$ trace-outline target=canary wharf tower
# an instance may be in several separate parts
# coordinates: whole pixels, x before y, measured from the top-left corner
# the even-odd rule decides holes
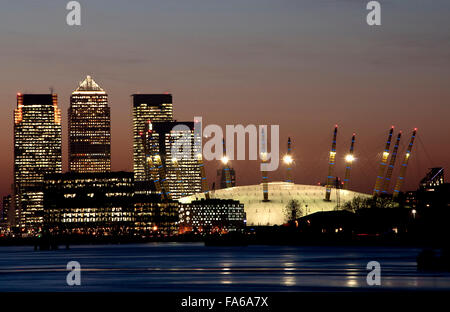
[[[108,97],[105,91],[93,80],[91,76],[87,76],[79,85],[77,89],[72,93],[68,112],[69,140],[69,170],[72,172],[84,173],[95,172],[108,172],[111,170],[110,133],[110,109],[108,105]]]
[[[148,122],[155,123],[173,121],[173,115],[172,94],[132,94],[133,110],[133,131],[134,135],[133,150],[133,156],[134,164],[133,168],[134,172],[135,185],[136,191],[145,193],[149,184],[149,178],[146,174],[145,169],[145,158],[144,145],[142,139],[142,135]]]
[[[61,113],[59,108],[56,94],[19,94],[17,96],[17,106],[14,113],[14,207],[17,218],[16,222],[21,228],[36,229],[41,228],[43,221],[43,183],[45,174],[56,173],[61,173],[62,169],[61,134]]]

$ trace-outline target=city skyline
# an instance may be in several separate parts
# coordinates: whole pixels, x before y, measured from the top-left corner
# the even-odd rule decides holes
[[[132,171],[132,130],[130,95],[138,92],[155,93],[171,92],[174,96],[176,120],[190,120],[200,112],[206,124],[280,124],[280,141],[290,136],[294,143],[293,179],[296,183],[315,184],[326,178],[330,130],[335,123],[339,123],[338,155],[344,156],[352,133],[357,131],[358,137],[350,188],[369,193],[374,187],[378,155],[383,148],[385,132],[393,124],[406,134],[418,126],[418,141],[407,175],[404,190],[414,189],[429,167],[442,166],[449,169],[449,161],[446,155],[450,132],[445,119],[449,112],[450,95],[446,82],[449,76],[448,45],[447,37],[449,4],[444,1],[426,5],[408,11],[400,3],[392,3],[383,17],[383,26],[376,30],[364,26],[365,7],[349,0],[336,6],[334,1],[325,1],[320,4],[310,1],[299,3],[288,0],[277,6],[268,2],[228,3],[211,3],[171,4],[155,1],[125,8],[119,3],[103,6],[101,2],[85,6],[84,24],[75,30],[65,25],[63,19],[49,18],[60,10],[46,1],[34,9],[34,15],[20,10],[29,3],[18,1],[10,6],[12,14],[0,13],[6,30],[2,34],[2,60],[7,76],[0,91],[2,139],[0,189],[3,196],[10,193],[12,178],[12,128],[10,118],[16,92],[45,93],[51,85],[59,96],[63,117],[63,128],[67,129],[67,110],[74,83],[87,74],[95,76],[108,91],[112,115],[112,170]],[[233,161],[238,185],[256,184],[260,181],[257,162]],[[212,181],[219,163],[206,162],[208,180]],[[63,130],[63,169],[67,170],[67,132]],[[25,13],[28,22],[20,23],[9,16]],[[273,180],[284,180],[283,169],[271,174]],[[151,17],[146,23],[130,16],[144,17],[139,11]],[[99,42],[110,52],[105,54],[97,48]],[[53,40],[66,49],[55,48]],[[121,16],[126,22],[109,18]],[[423,23],[417,23],[417,16],[421,16]],[[268,16],[273,22],[265,25]]]
[[[149,101],[156,101],[155,103],[165,98],[171,98],[169,99],[171,100],[166,102],[170,102],[170,113],[169,111],[165,112],[162,112],[163,118],[161,119],[155,115],[155,111],[151,110],[145,114],[144,115],[141,119],[145,121],[146,122],[149,118],[153,120],[160,121],[160,122],[164,121],[168,122],[172,120],[176,120],[175,116],[174,118],[173,110],[172,106],[177,106],[172,104],[172,95],[166,92],[163,94],[134,94],[129,96],[139,99],[137,100],[133,100],[133,104],[135,114],[136,112],[136,107],[140,106],[137,104],[139,100],[146,99],[147,96],[154,97]],[[214,173],[214,171],[221,167],[220,161],[206,161],[209,165],[208,177],[208,181],[209,187],[215,182]],[[273,181],[284,181],[283,176],[285,175],[283,162],[280,156],[280,165],[278,169],[278,170],[275,171],[270,173],[270,175],[276,177]],[[63,156],[63,163],[67,162],[68,169],[64,170],[63,171],[63,172],[70,171],[70,142],[68,142],[68,146],[69,152],[68,158],[66,161]],[[281,156],[287,153],[287,150],[285,151],[284,152],[282,138],[280,138],[280,155]],[[340,142],[342,153],[339,153],[341,157],[345,162],[345,155],[348,155],[347,154],[343,152],[345,142],[342,143]],[[312,184],[316,184],[320,183],[324,185],[325,178],[319,176],[317,179],[318,183],[309,183]],[[80,83],[80,87],[89,79],[93,79],[88,75],[86,79]],[[407,144],[404,141],[402,147],[405,148],[398,153],[404,153],[406,149],[405,145]],[[254,168],[256,169],[255,179],[257,180],[259,177],[258,168]],[[232,161],[233,165],[238,164],[238,168],[239,166],[239,162],[243,162],[243,161]],[[119,169],[121,170],[111,170],[114,171],[133,171],[133,169],[129,170],[123,169]],[[344,175],[339,172],[338,171],[337,175],[341,179]],[[71,98],[71,102],[73,101],[73,97],[77,90],[72,93]],[[136,132],[135,135],[135,145],[137,141],[141,142],[141,138],[139,138],[136,142]],[[416,178],[421,178],[421,174],[423,175],[422,173],[418,173],[418,177],[413,177]],[[395,168],[395,174],[398,174],[398,168]],[[70,108],[69,111],[67,118],[68,120],[70,117]],[[374,156],[375,158],[380,157],[381,152],[378,155]],[[295,174],[295,164],[293,172],[295,178],[296,172]],[[101,92],[105,94],[107,96],[105,92],[101,88]],[[60,113],[63,116],[58,118],[64,119],[64,115]],[[260,162],[258,161],[252,161],[257,164]],[[64,149],[66,148],[63,143],[62,148]],[[342,162],[341,167],[344,166],[344,162]],[[193,122],[183,122],[187,124]],[[394,175],[394,179],[398,178],[396,177],[398,176]],[[401,166],[398,163],[396,167],[397,167]],[[108,115],[109,113],[109,107],[107,107],[108,109]],[[414,151],[414,155],[418,152]],[[168,113],[167,117],[168,118],[164,117]],[[260,183],[257,181],[254,184]],[[246,185],[244,184],[236,184],[239,185]],[[6,191],[5,195],[9,194]],[[63,130],[63,134],[65,132],[64,128]],[[374,162],[374,169],[376,164]],[[294,183],[296,183],[295,179],[294,177]],[[98,86],[94,81],[93,83]],[[399,129],[396,129],[396,134],[398,130]],[[411,182],[408,184],[413,185]],[[295,148],[294,150],[294,156],[295,154]],[[425,151],[419,151],[423,153]],[[405,189],[401,190],[405,192]],[[361,190],[355,189],[356,190],[360,191]],[[139,178],[136,180],[139,181]],[[398,131],[402,132],[402,130]],[[429,157],[429,155],[425,156]],[[245,161],[244,162],[248,162],[249,161]],[[416,170],[417,172],[417,168],[415,168]],[[159,103],[157,106],[160,105]],[[339,139],[343,140],[342,138]],[[419,142],[422,143],[423,145],[423,142]],[[338,169],[341,170],[341,169],[343,168]],[[20,94],[22,93],[17,93]],[[29,94],[32,95],[34,94]],[[432,167],[431,165],[430,168]],[[139,168],[138,171],[139,173]],[[353,178],[352,181],[353,183]]]
[[[433,295],[433,303],[450,289],[450,156],[450,1],[330,0],[77,0],[13,0],[0,5],[0,133],[0,290],[7,302],[25,299],[32,307],[61,295],[87,309],[85,295],[104,307],[116,305],[121,293],[134,296],[127,306],[142,299],[167,311],[201,309],[283,311],[307,305],[302,297],[320,307],[324,301],[347,307],[353,293],[367,304],[375,294],[396,298],[401,307],[419,301],[421,292]],[[112,294],[112,300],[105,300],[105,294]]]

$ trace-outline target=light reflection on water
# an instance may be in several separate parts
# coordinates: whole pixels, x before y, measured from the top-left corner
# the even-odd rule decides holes
[[[153,244],[130,245],[73,246],[70,250],[42,252],[34,252],[32,247],[0,247],[0,291],[227,291],[272,291],[303,290],[307,291],[372,289],[366,283],[367,270],[366,266],[369,261],[375,260],[381,263],[382,271],[381,275],[382,285],[377,289],[450,289],[450,274],[432,274],[418,273],[415,266],[415,258],[420,250],[412,248],[350,247],[296,247],[274,246],[224,247],[205,247],[201,244],[193,243],[151,243]],[[80,261],[82,269],[82,285],[78,287],[67,287],[66,282],[66,263],[72,260]]]

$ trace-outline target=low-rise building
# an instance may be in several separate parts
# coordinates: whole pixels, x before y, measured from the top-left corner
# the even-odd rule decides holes
[[[237,200],[225,199],[202,199],[200,200],[196,200],[181,206],[179,215],[180,219],[179,225],[180,233],[193,232],[200,232],[208,234],[215,233],[226,233],[232,231],[237,231],[243,229],[246,223],[246,215],[244,211],[244,205]]]
[[[436,168],[431,168],[425,177],[421,181],[419,187],[416,191],[409,191],[404,194],[404,205],[408,208],[418,209],[425,208],[450,208],[450,183],[445,183],[444,174],[444,170],[441,166]]]
[[[160,195],[154,194],[136,194],[133,201],[134,203],[134,232],[139,235],[144,236],[158,236],[163,237],[175,235],[177,232],[177,227],[179,208],[180,204],[176,201],[171,200],[169,201],[162,201]]]
[[[68,233],[91,234],[102,234],[107,235],[130,232],[134,224],[134,211],[133,198],[134,194],[133,183],[133,173],[127,172],[85,173],[70,173],[46,175],[44,181],[44,224],[49,229],[62,231]]]

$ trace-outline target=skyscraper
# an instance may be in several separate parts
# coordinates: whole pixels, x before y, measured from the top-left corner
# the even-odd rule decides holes
[[[172,94],[132,94],[133,102],[133,167],[136,190],[139,194],[142,190],[143,194],[151,190],[153,186],[148,177],[146,179],[145,166],[145,155],[143,142],[141,135],[144,131],[148,122],[155,124],[159,122],[172,121],[173,119]]]
[[[110,109],[108,105],[108,97],[105,91],[93,80],[91,76],[87,76],[79,85],[77,89],[72,93],[68,112],[69,124],[69,170],[72,172],[87,173],[92,172],[109,172],[111,169],[111,159],[110,144],[111,140],[110,129]]]
[[[14,113],[14,204],[18,218],[17,222],[21,227],[36,228],[42,225],[43,219],[43,188],[44,174],[51,173],[58,173],[62,172],[61,123],[61,114],[58,104],[56,94],[19,94],[17,96],[17,106]]]
[[[201,182],[200,169],[195,152],[195,143],[199,143],[194,140],[202,138],[195,138],[194,131],[194,122],[159,122],[152,125],[152,140],[154,148],[154,155],[160,155],[165,171],[171,197],[175,199],[201,192]]]

